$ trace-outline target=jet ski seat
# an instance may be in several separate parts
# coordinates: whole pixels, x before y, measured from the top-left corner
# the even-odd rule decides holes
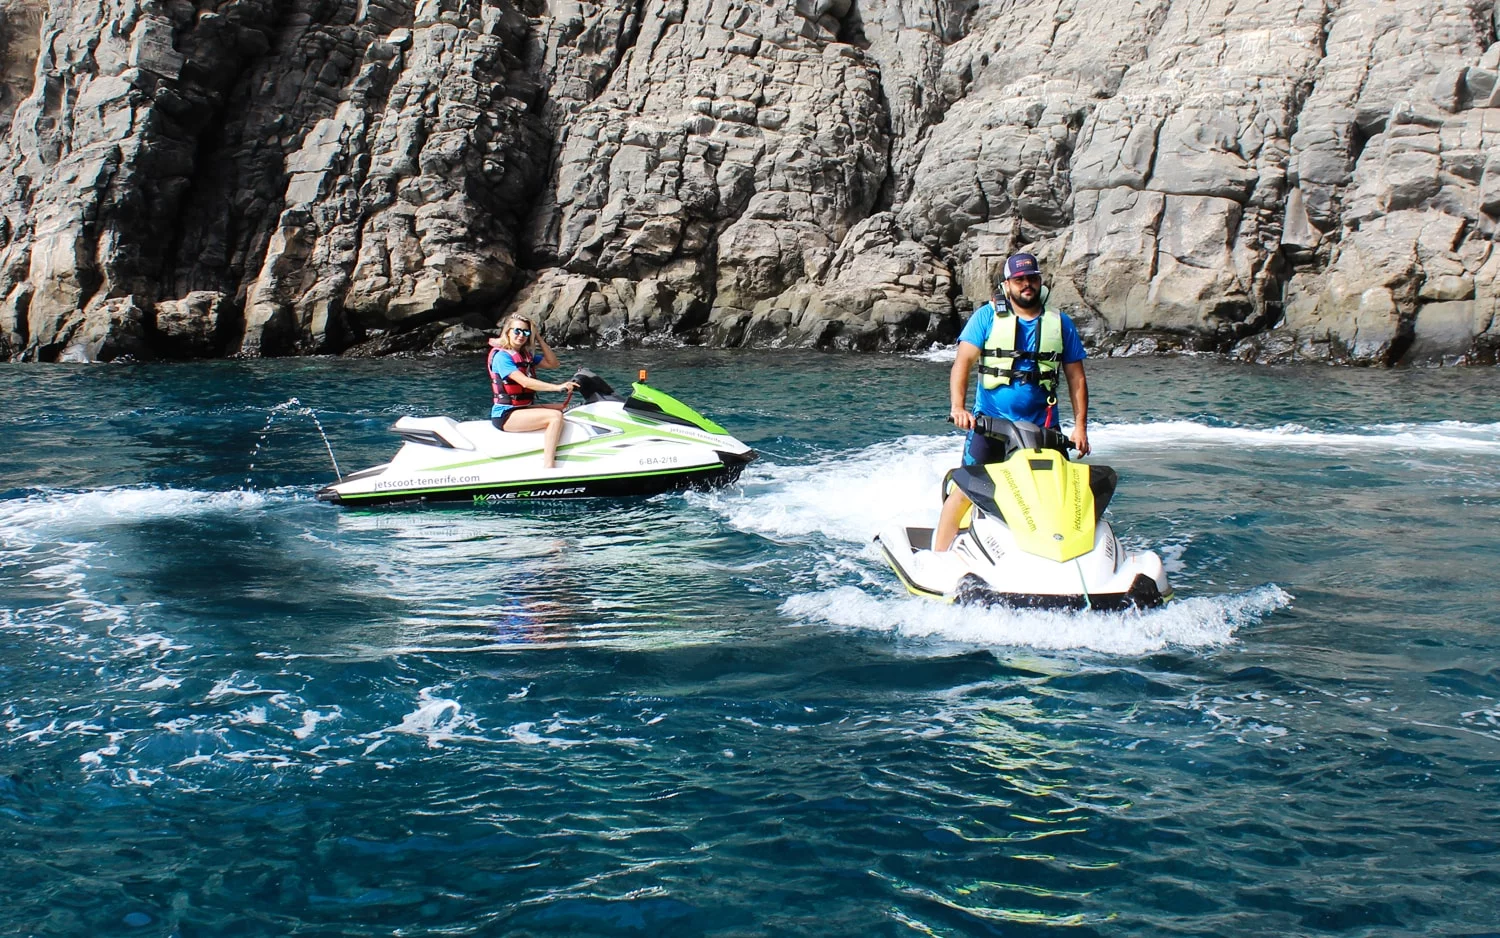
[[[403,440],[424,445],[449,449],[472,450],[476,448],[473,442],[461,431],[458,423],[451,418],[444,416],[424,418],[409,416],[401,416],[392,428]]]

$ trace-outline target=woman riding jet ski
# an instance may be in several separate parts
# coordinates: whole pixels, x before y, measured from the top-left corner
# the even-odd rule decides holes
[[[546,467],[544,432],[511,432],[497,428],[490,420],[459,422],[447,417],[401,417],[392,428],[406,441],[390,462],[348,476],[316,493],[321,501],[357,506],[421,502],[464,502],[479,505],[525,498],[571,498],[648,495],[683,488],[730,484],[758,454],[718,425],[663,392],[646,385],[644,372],[627,399],[621,399],[605,381],[583,369],[571,380],[584,403],[563,413],[560,438],[555,443],[555,467]]]
[[[951,602],[1057,608],[1112,610],[1158,606],[1172,597],[1160,557],[1152,551],[1127,553],[1101,516],[1118,483],[1116,472],[1105,466],[1071,463],[1067,458],[1068,439],[1055,429],[1044,429],[1027,422],[979,416],[974,429],[1000,446],[1001,459],[994,463],[964,466],[950,473],[947,483],[958,487],[973,503],[950,550],[933,552],[931,528],[892,527],[875,537],[896,574],[912,594]]]

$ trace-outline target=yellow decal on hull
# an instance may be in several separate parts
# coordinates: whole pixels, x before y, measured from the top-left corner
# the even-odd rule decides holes
[[[996,503],[1021,550],[1060,563],[1080,556],[1093,549],[1095,536],[1095,511],[1088,466],[1069,462],[1059,453],[1049,450],[1021,450],[1003,463],[986,467],[994,483]]]

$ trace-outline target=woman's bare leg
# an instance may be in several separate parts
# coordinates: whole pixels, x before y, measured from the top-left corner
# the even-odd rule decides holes
[[[543,431],[543,468],[555,468],[555,455],[563,429],[563,415],[560,405],[535,405],[516,409],[506,417],[504,428],[505,432],[526,432],[539,430]]]

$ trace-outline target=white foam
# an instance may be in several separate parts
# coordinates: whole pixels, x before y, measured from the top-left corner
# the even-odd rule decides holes
[[[1230,643],[1236,630],[1288,605],[1293,597],[1272,584],[1240,594],[1179,600],[1153,611],[1104,614],[958,606],[902,595],[872,593],[852,586],[795,595],[782,604],[781,612],[790,617],[843,627],[889,632],[910,638],[943,640],[990,647],[1017,646],[1049,650],[1086,649],[1117,655],[1140,655],[1169,647],[1204,647]]]
[[[956,359],[957,343],[946,345],[934,343],[926,349],[909,353],[903,357],[916,360],[941,363],[952,362]]]
[[[299,740],[305,740],[313,734],[319,723],[339,719],[342,715],[341,709],[335,706],[328,712],[313,710],[304,711],[301,715],[302,726],[293,731],[293,736]]]
[[[544,738],[534,732],[535,723],[525,722],[510,727],[507,732],[514,741],[530,745],[540,744],[545,742]]]
[[[103,766],[105,758],[111,758],[119,755],[120,751],[119,741],[124,738],[124,733],[111,733],[107,735],[111,742],[103,747],[80,755],[79,761],[85,765],[97,768]]]
[[[212,701],[227,697],[240,697],[266,695],[279,695],[278,691],[262,688],[252,679],[245,685],[236,685],[236,680],[239,675],[233,677],[220,679],[205,696],[205,700]]]
[[[1181,573],[1187,569],[1183,559],[1193,539],[1191,535],[1182,535],[1176,540],[1159,542],[1154,548],[1162,560],[1164,571],[1169,574]],[[1151,545],[1146,544],[1133,537],[1122,537],[1121,539],[1127,550],[1140,551],[1153,549]]]
[[[78,546],[81,540],[100,536],[111,527],[160,520],[260,511],[269,500],[264,493],[240,491],[220,492],[151,488],[119,488],[80,492],[43,491],[23,498],[0,501],[0,549],[20,550],[48,543],[60,543]],[[57,576],[67,575],[65,570],[57,570]]]
[[[1458,421],[1376,424],[1341,432],[1318,431],[1294,422],[1268,428],[1217,426],[1183,420],[1140,423],[1092,423],[1089,429],[1090,441],[1097,450],[1161,449],[1166,446],[1285,448],[1318,448],[1334,451],[1424,451],[1500,455],[1500,423],[1478,424]]]
[[[232,724],[238,724],[254,726],[263,726],[268,724],[268,714],[265,707],[257,705],[231,714],[229,721]]]
[[[430,748],[442,748],[444,743],[458,741],[487,741],[478,735],[476,726],[471,716],[466,714],[458,701],[437,696],[434,688],[425,688],[419,692],[417,708],[403,717],[399,725],[387,728],[391,732],[423,737]]]
[[[810,465],[766,465],[737,489],[692,496],[721,512],[733,527],[779,540],[819,535],[862,544],[889,523],[933,523],[939,507],[939,488],[944,474],[960,463],[963,437],[951,436],[912,436],[877,444],[850,454],[837,454]]]

